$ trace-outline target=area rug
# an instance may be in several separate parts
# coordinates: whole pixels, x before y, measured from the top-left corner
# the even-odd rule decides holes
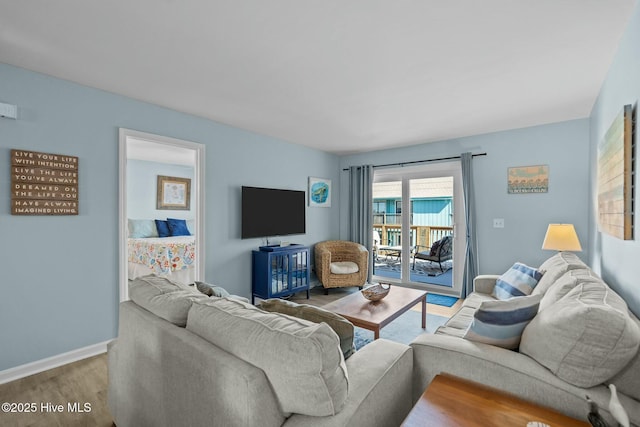
[[[421,329],[421,319],[422,313],[418,311],[409,310],[380,330],[380,337],[405,344],[408,344],[419,335],[425,333],[434,333],[437,328],[445,323],[449,319],[446,317],[427,314],[426,325],[426,329]],[[374,332],[361,328],[355,327],[354,344],[357,350],[374,340]]]
[[[427,303],[432,304],[448,307],[452,307],[458,300],[458,298],[450,296],[441,295],[437,294],[429,293],[427,295]]]

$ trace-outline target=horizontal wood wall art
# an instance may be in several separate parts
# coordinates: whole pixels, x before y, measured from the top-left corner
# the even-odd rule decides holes
[[[78,215],[78,157],[72,156],[13,149],[11,149],[11,215]]]
[[[632,118],[633,110],[631,105],[625,105],[616,117],[598,147],[597,165],[598,169],[597,179],[598,215],[598,222],[600,231],[625,240],[633,240],[633,127]]]

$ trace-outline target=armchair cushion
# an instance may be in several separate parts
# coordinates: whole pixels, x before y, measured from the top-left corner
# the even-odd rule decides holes
[[[336,274],[349,274],[356,273],[360,270],[356,263],[349,261],[343,261],[341,262],[332,262],[330,265],[330,269],[331,273]]]

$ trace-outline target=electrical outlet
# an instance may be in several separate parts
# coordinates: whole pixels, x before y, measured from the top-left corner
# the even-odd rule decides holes
[[[504,219],[502,218],[494,218],[493,221],[493,227],[496,228],[504,228]]]

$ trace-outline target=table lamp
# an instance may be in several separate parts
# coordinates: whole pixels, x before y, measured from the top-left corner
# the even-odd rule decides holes
[[[542,247],[543,250],[567,251],[578,252],[582,251],[580,243],[574,227],[572,224],[549,224]]]

